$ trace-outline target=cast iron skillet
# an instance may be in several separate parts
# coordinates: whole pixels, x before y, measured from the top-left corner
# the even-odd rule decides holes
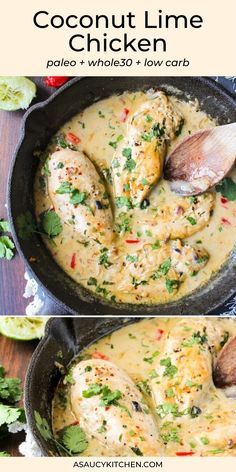
[[[46,293],[60,305],[61,312],[84,315],[89,314],[123,315],[127,314],[158,315],[182,315],[187,314],[198,315],[210,313],[232,296],[235,291],[235,278],[236,272],[235,259],[232,255],[218,274],[207,284],[190,295],[171,303],[153,306],[124,304],[119,304],[102,300],[85,289],[72,280],[55,262],[41,240],[40,236],[35,236],[32,240],[23,241],[19,238],[16,222],[17,216],[28,211],[34,214],[33,187],[35,172],[39,161],[32,153],[37,149],[44,149],[50,138],[62,125],[74,115],[98,100],[127,90],[132,91],[154,87],[166,90],[167,85],[174,87],[173,92],[178,94],[178,89],[183,92],[179,94],[182,99],[190,98],[197,98],[201,104],[201,108],[214,117],[218,117],[219,124],[236,121],[235,100],[231,95],[209,78],[174,77],[89,77],[73,80],[44,102],[33,106],[25,116],[21,139],[16,151],[9,178],[8,197],[9,219],[11,223],[11,228],[18,250],[34,277]],[[31,255],[35,257],[37,262],[30,262]]]
[[[44,455],[58,455],[58,451],[55,445],[52,441],[46,441],[40,433],[37,427],[35,419],[35,411],[39,413],[41,417],[46,420],[51,428],[51,407],[55,389],[61,377],[61,372],[58,365],[67,367],[74,357],[78,355],[80,351],[100,338],[118,329],[123,326],[140,320],[140,318],[98,318],[88,317],[86,318],[51,318],[47,324],[45,336],[40,342],[33,355],[27,373],[24,397],[25,408],[28,424],[33,435],[43,454]]]

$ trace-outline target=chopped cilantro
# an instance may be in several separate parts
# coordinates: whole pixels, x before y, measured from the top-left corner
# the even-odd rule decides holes
[[[126,258],[127,261],[134,263],[138,261],[138,256],[136,255],[127,255]]]
[[[155,361],[154,360],[160,353],[159,351],[155,351],[150,357],[144,357],[143,360],[148,363],[151,364]]]
[[[118,146],[118,144],[122,139],[123,141],[123,135],[119,135],[119,137],[118,135],[115,141],[110,141],[109,144],[112,148],[116,150]]]
[[[166,288],[169,293],[173,293],[174,288],[178,288],[180,284],[180,281],[178,280],[172,279],[168,279],[167,277],[166,282]]]
[[[66,181],[64,182],[62,182],[59,187],[56,191],[57,194],[70,194],[72,191],[71,183],[70,183]]]
[[[209,439],[206,437],[200,437],[200,439],[203,445],[208,445],[209,443]]]
[[[111,265],[113,265],[109,260],[108,253],[108,249],[106,248],[104,248],[100,250],[101,255],[99,257],[99,265],[103,265],[107,270]]]
[[[97,286],[97,282],[98,283],[96,278],[92,277],[90,277],[87,281],[87,285],[90,286]]]
[[[186,218],[189,222],[191,225],[196,225],[197,224],[196,219],[190,216],[186,217]]]
[[[83,397],[86,398],[91,398],[93,396],[99,395],[101,392],[103,387],[101,385],[97,384],[91,384],[88,388],[88,389],[83,391],[82,394]]]
[[[132,209],[133,207],[132,202],[130,198],[123,196],[119,196],[121,197],[116,197],[115,202],[115,204],[117,208],[127,207],[127,209]]]
[[[153,121],[152,115],[151,117],[148,113],[145,117],[145,120],[149,123]]]
[[[87,194],[85,192],[81,192],[77,189],[73,189],[70,195],[70,203],[74,204],[72,205],[84,204],[86,199],[87,199]]]
[[[172,388],[168,388],[165,393],[166,393],[167,398],[172,398],[174,396],[174,392]]]
[[[177,428],[174,428],[169,431],[169,432],[162,434],[161,433],[161,437],[164,443],[167,444],[169,442],[171,442],[180,443],[180,439]]]
[[[165,367],[165,369],[163,375],[164,376],[168,376],[169,378],[173,378],[177,372],[178,370],[176,366],[174,365],[172,365],[170,357],[168,357],[160,360],[160,365]]]
[[[151,245],[152,250],[155,250],[160,248],[161,247],[160,242],[158,239],[154,244]]]
[[[194,333],[193,333],[190,339],[183,341],[182,344],[183,347],[191,347],[196,344],[203,345],[207,342],[207,336],[205,332],[201,333],[202,332],[198,331]]]

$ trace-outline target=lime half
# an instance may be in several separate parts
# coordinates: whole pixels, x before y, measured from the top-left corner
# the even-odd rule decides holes
[[[44,334],[46,322],[48,321],[49,317],[10,317],[0,316],[0,333],[5,336],[15,340],[25,341],[30,340],[42,338]]]
[[[29,78],[23,77],[0,76],[0,109],[10,111],[21,109],[26,109],[29,105],[36,94],[36,85]]]

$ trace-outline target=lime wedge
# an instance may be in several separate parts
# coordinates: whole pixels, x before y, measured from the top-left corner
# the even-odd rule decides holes
[[[29,105],[36,94],[36,85],[29,79],[25,77],[0,76],[0,109],[10,111],[21,109],[26,109]]]
[[[0,333],[5,336],[12,339],[16,340],[25,341],[36,339],[43,337],[45,329],[45,325],[49,318],[47,317],[10,317],[0,316]]]

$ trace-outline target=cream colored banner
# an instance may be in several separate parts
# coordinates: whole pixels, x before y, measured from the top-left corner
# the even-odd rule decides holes
[[[220,457],[208,458],[196,458],[190,457],[157,459],[157,458],[121,458],[60,458],[0,458],[0,470],[11,472],[42,472],[42,470],[53,472],[59,472],[82,471],[86,472],[93,471],[107,472],[111,470],[117,470],[125,472],[135,471],[136,472],[154,470],[152,471],[176,472],[174,471],[189,472],[191,469],[191,472],[206,472],[210,470],[214,470],[214,472],[222,472],[222,470],[227,470],[227,472],[235,472],[235,458]]]
[[[23,0],[11,2],[1,2],[0,30],[1,52],[0,71],[1,75],[150,75],[221,75],[228,76],[236,74],[235,36],[236,0],[217,1],[213,0],[147,0],[143,3],[139,0],[84,0]],[[111,47],[122,50],[112,52]],[[104,15],[98,20],[95,15]],[[91,52],[87,52],[89,41]],[[115,18],[115,27],[111,22]],[[117,28],[123,23],[124,28]]]

